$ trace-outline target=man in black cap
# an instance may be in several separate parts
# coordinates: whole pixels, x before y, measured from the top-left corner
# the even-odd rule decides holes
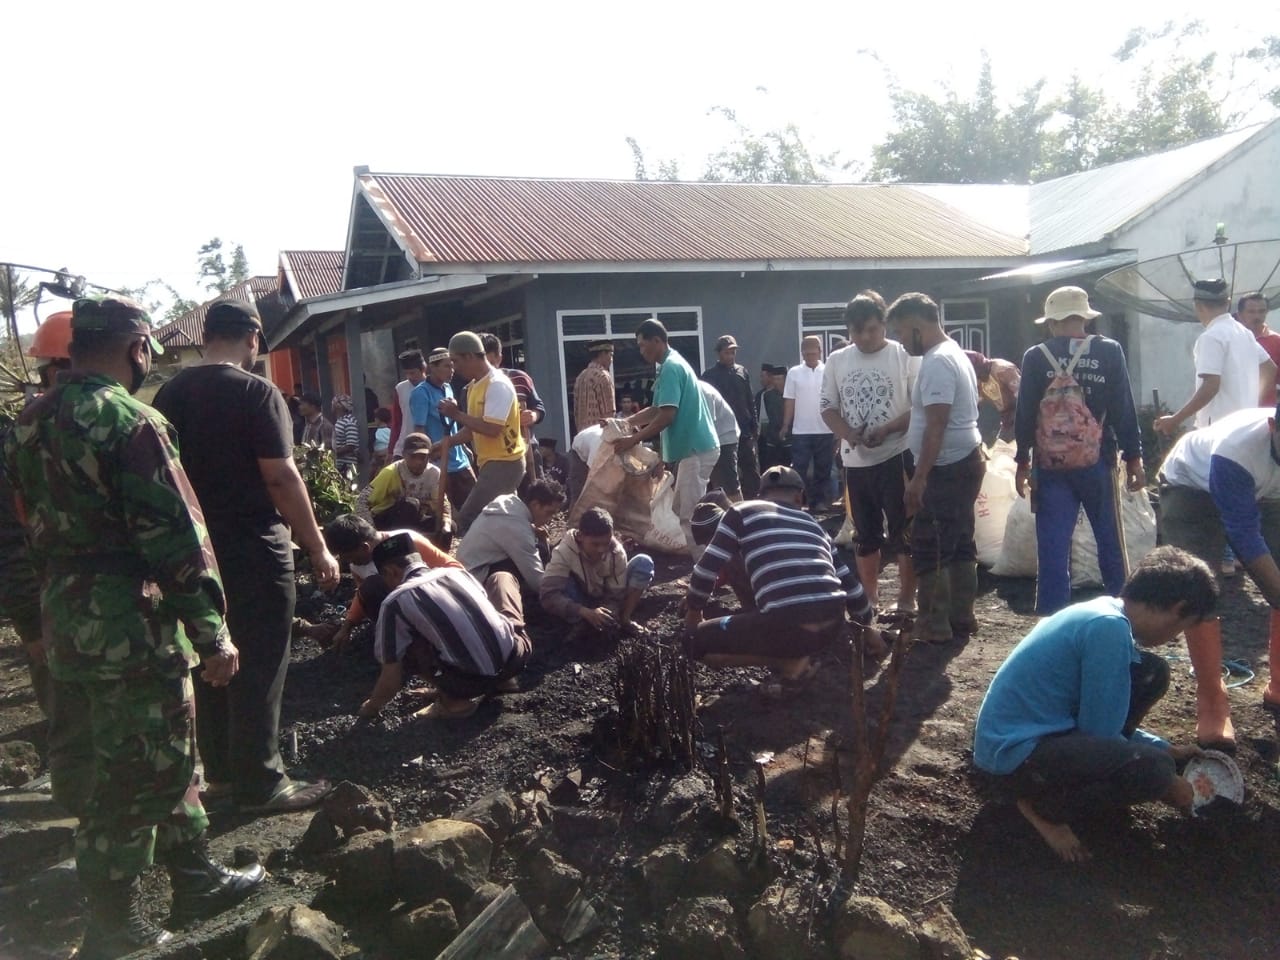
[[[155,405],[177,428],[183,464],[199,497],[227,593],[227,624],[240,653],[240,672],[225,689],[197,683],[198,741],[208,783],[207,798],[226,796],[248,812],[275,812],[302,809],[318,802],[329,791],[328,783],[293,781],[286,775],[278,746],[281,701],[288,664],[296,593],[291,538],[308,553],[317,583],[327,588],[337,584],[338,568],[317,526],[308,493],[292,457],[292,430],[287,406],[275,385],[250,372],[261,349],[263,331],[256,307],[249,303],[227,298],[213,303],[206,312],[204,361],[180,372],[156,394]]]
[[[759,424],[755,400],[752,393],[749,377],[745,367],[735,362],[739,348],[734,336],[725,334],[716,341],[717,363],[702,372],[701,378],[715,387],[733,412],[737,420],[739,431],[737,443],[737,469],[743,495],[748,499],[754,499],[759,490],[760,463],[757,448]]]
[[[615,386],[611,372],[615,345],[609,339],[590,341],[587,346],[590,361],[574,381],[573,392],[574,425],[575,433],[596,425],[602,420],[616,416]],[[588,474],[588,465],[571,448],[569,456],[570,464],[568,483],[568,507],[572,507],[584,485]]]
[[[518,690],[515,678],[531,654],[531,643],[525,630],[519,581],[508,571],[491,574],[482,586],[469,572],[449,567],[427,568],[407,533],[387,537],[372,550],[372,560],[391,592],[382,603],[375,630],[374,653],[382,668],[373,690],[357,711],[362,717],[374,717],[400,690],[406,670],[431,679],[435,702],[415,715],[435,719],[457,720],[473,715],[481,697]]]
[[[1192,396],[1176,413],[1157,418],[1153,426],[1158,432],[1171,436],[1184,421],[1193,417],[1195,428],[1205,427],[1238,410],[1274,404],[1276,366],[1248,329],[1237,323],[1230,313],[1230,290],[1225,279],[1196,280],[1193,285],[1193,300],[1197,318],[1205,330],[1197,337],[1193,350],[1197,386]]]

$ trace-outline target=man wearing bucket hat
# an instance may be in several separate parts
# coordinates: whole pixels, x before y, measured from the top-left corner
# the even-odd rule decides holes
[[[1068,285],[1052,291],[1045,301],[1044,315],[1034,323],[1048,326],[1050,337],[1025,352],[1015,418],[1017,493],[1025,498],[1030,478],[1034,498],[1038,556],[1036,612],[1043,617],[1070,604],[1070,552],[1080,509],[1083,505],[1096,539],[1100,571],[1108,594],[1118,596],[1127,575],[1114,470],[1118,450],[1124,463],[1127,489],[1137,491],[1145,486],[1140,432],[1123,349],[1118,342],[1104,336],[1086,334],[1086,323],[1102,315],[1091,307],[1085,290]]]
[[[337,584],[338,570],[316,522],[308,493],[292,457],[292,425],[282,393],[269,381],[252,373],[264,332],[254,304],[227,298],[209,306],[204,323],[205,356],[201,364],[183,369],[160,390],[154,402],[176,427],[181,444],[182,460],[201,503],[226,586],[228,627],[242,654],[242,671],[226,689],[198,686],[199,742],[207,783],[206,798],[235,802],[244,812],[273,813],[302,809],[319,802],[329,789],[328,783],[293,780],[286,774],[278,743],[281,705],[289,660],[296,593],[292,540],[308,554],[316,581],[326,589]]]
[[[14,482],[42,584],[41,601],[51,672],[58,682],[52,710],[87,713],[77,732],[88,744],[51,742],[51,749],[80,757],[77,766],[52,762],[54,799],[77,798],[76,870],[89,900],[90,918],[79,956],[90,959],[116,957],[172,938],[141,915],[141,875],[156,857],[168,865],[174,895],[171,920],[182,922],[225,909],[246,896],[264,880],[261,866],[234,872],[208,860],[201,840],[209,823],[196,790],[192,667],[200,662],[205,685],[224,687],[238,672],[238,654],[225,629],[223,589],[200,508],[173,444],[171,427],[157,412],[134,398],[161,347],[154,341],[146,312],[130,299],[78,299],[73,307],[70,373],[55,387],[24,410],[5,445],[5,466]]]

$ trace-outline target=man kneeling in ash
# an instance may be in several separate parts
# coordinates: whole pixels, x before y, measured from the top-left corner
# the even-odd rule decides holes
[[[656,574],[652,557],[642,553],[628,560],[624,546],[614,535],[613,520],[608,511],[599,506],[584,511],[576,529],[568,530],[554,550],[543,576],[538,600],[546,611],[576,625],[586,625],[598,632],[615,628],[625,636],[638,636],[642,631],[632,620],[635,608]]]
[[[982,770],[1005,778],[1016,796],[1019,810],[1062,859],[1074,862],[1089,856],[1069,824],[1091,811],[1157,800],[1189,813],[1193,798],[1193,787],[1176,773],[1175,763],[1202,752],[1195,745],[1175,747],[1137,726],[1168,688],[1170,671],[1167,660],[1142,648],[1164,644],[1213,614],[1219,592],[1214,576],[1207,564],[1184,551],[1165,545],[1148,554],[1125,583],[1120,597],[1102,597],[1072,605],[1043,620],[1017,645],[995,675],[978,713],[973,761]]]
[[[791,467],[774,466],[761,477],[760,499],[736,504],[723,513],[708,546],[692,572],[687,599],[686,626],[691,632],[686,641],[688,655],[713,667],[768,666],[777,671],[785,684],[808,680],[817,670],[810,658],[841,635],[846,626],[846,610],[860,628],[864,652],[875,655],[884,653],[884,642],[870,624],[872,610],[860,581],[836,555],[831,541],[819,524],[804,511],[804,482]],[[736,558],[741,558],[758,609],[705,621],[702,614],[721,569]]]
[[[530,657],[531,643],[525,630],[519,582],[513,574],[503,571],[488,576],[483,588],[469,572],[450,567],[429,568],[422,561],[409,535],[399,533],[380,542],[372,552],[372,560],[391,591],[382,605],[375,628],[374,655],[383,666],[372,693],[357,711],[361,717],[373,717],[399,692],[407,671],[429,678],[435,686],[434,702],[414,715],[436,719],[460,719],[471,716],[479,706],[479,698],[517,690],[515,678]]]

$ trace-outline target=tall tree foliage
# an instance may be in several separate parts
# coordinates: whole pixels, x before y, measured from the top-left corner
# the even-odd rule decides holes
[[[200,247],[198,252],[199,274],[207,291],[218,293],[225,293],[234,286],[248,279],[249,272],[247,259],[242,244],[236,244],[230,248],[230,263],[224,259],[224,243],[219,237],[215,237]]]
[[[752,130],[739,120],[734,110],[718,105],[709,112],[721,117],[734,127],[734,137],[728,145],[708,158],[708,165],[701,179],[713,182],[795,183],[820,182],[828,179],[820,169],[835,166],[836,155],[812,155],[795,124],[788,124],[781,128],[760,133]]]

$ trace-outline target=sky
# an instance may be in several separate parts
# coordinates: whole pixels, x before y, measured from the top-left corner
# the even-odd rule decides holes
[[[1074,71],[1118,97],[1131,78],[1109,58],[1131,28],[1202,16],[1204,8],[1182,0],[1130,0],[1122,5],[1091,0],[1039,6],[1024,3],[733,3],[657,0],[646,4],[554,3],[308,3],[232,0],[209,4],[9,0],[0,16],[6,37],[0,68],[8,121],[0,161],[5,188],[0,224],[0,261],[62,267],[107,286],[136,286],[159,276],[193,299],[206,299],[197,281],[196,250],[212,236],[244,244],[253,273],[275,274],[280,249],[340,249],[345,241],[355,165],[378,171],[628,179],[634,174],[626,136],[638,139],[653,170],[660,159],[676,159],[684,177],[694,177],[733,131],[708,109],[729,105],[755,130],[796,122],[811,149],[866,163],[871,146],[889,129],[888,72],[904,87],[937,92],[949,83],[964,95],[972,90],[983,49],[991,56],[998,90],[1007,98],[1042,76],[1059,89]],[[1256,35],[1256,23],[1239,4],[1214,21],[1208,41],[1232,50]]]

